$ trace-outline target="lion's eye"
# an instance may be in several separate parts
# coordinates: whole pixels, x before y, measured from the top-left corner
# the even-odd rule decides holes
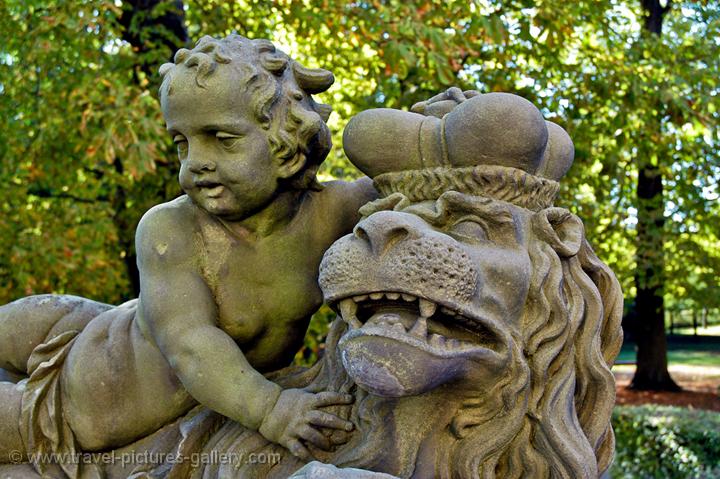
[[[217,132],[215,136],[224,148],[233,148],[237,144],[240,139],[239,135],[232,134],[224,132]]]
[[[466,241],[486,241],[488,238],[486,231],[483,225],[475,221],[469,220],[461,220],[453,225],[447,232],[458,239]]]

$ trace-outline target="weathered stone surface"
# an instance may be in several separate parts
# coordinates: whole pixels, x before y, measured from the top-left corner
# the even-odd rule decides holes
[[[188,196],[149,211],[138,233],[143,292],[139,300],[115,307],[72,297],[29,298],[0,308],[0,366],[30,379],[0,383],[1,458],[6,463],[14,446],[25,453],[107,451],[132,460],[55,466],[36,461],[12,473],[35,478],[39,470],[62,477],[274,478],[359,478],[598,477],[607,469],[614,453],[610,415],[614,399],[614,380],[609,368],[620,347],[622,298],[616,278],[587,243],[580,218],[554,205],[558,183],[573,161],[572,141],[559,126],[546,122],[534,106],[516,95],[448,90],[404,112],[380,108],[359,114],[347,127],[344,146],[353,163],[372,177],[381,197],[362,206],[358,224],[353,210],[374,195],[366,183],[329,185],[320,192],[314,180],[315,168],[327,153],[326,108],[315,104],[309,94],[323,91],[331,81],[330,72],[306,70],[265,42],[233,37],[220,42],[204,38],[193,51],[180,50],[173,65],[164,67],[163,110],[178,147],[182,167],[180,181]],[[291,368],[260,375],[287,363],[302,337],[309,315],[320,304],[320,293],[340,316],[331,326],[322,360],[309,370]],[[154,458],[141,464],[131,458]]]
[[[361,208],[363,218],[351,234],[340,239],[324,254],[319,281],[326,299],[340,314],[327,339],[325,356],[312,370],[303,373],[281,372],[276,381],[315,392],[328,391],[352,394],[354,403],[327,409],[354,424],[352,432],[321,430],[335,444],[329,452],[310,447],[313,456],[324,464],[313,464],[310,470],[319,477],[353,478],[363,470],[402,478],[447,477],[598,477],[608,467],[614,452],[610,417],[614,396],[614,382],[609,367],[621,344],[620,320],[622,299],[616,278],[598,259],[585,239],[581,220],[552,203],[557,190],[556,180],[497,165],[412,171],[399,166],[397,171],[383,169],[375,179],[386,196]],[[185,429],[186,436],[219,420],[223,426],[209,438],[192,446],[193,451],[246,455],[250,453],[281,454],[275,466],[246,464],[234,472],[234,477],[287,477],[301,465],[291,455],[239,424],[210,417]],[[567,169],[568,149],[543,154],[545,161],[565,163],[547,171]],[[228,477],[230,472],[210,465],[190,477]]]
[[[395,440],[393,448],[376,434],[365,432],[365,447],[376,454],[365,461],[369,469],[406,477],[599,477],[610,465],[614,446],[610,417],[614,401],[614,379],[609,369],[621,345],[622,296],[615,276],[596,256],[585,238],[581,220],[564,209],[553,206],[559,180],[573,162],[572,142],[561,127],[544,121],[536,109],[524,100],[509,94],[480,94],[453,89],[416,106],[412,110],[442,118],[432,136],[441,143],[439,156],[426,156],[418,169],[416,157],[392,149],[377,162],[374,149],[353,149],[347,154],[364,171],[372,175],[383,197],[361,208],[363,217],[352,234],[338,240],[326,253],[321,266],[320,281],[326,300],[336,307],[349,328],[338,340],[336,352],[346,373],[367,396],[361,396],[366,419],[384,418],[358,432],[382,429]],[[412,113],[410,123],[395,120],[401,114],[378,110],[361,114],[357,124],[345,132],[345,141],[353,145],[372,144],[379,123],[387,136],[406,134],[409,125],[418,133],[417,146],[428,140]]]

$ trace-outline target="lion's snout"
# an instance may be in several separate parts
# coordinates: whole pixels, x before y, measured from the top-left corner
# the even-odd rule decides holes
[[[375,291],[404,291],[430,298],[443,298],[459,304],[470,302],[475,293],[477,284],[477,272],[472,260],[457,241],[443,233],[436,231],[421,218],[411,214],[393,211],[383,211],[372,214],[357,224],[353,234],[342,238],[327,251],[321,267],[320,283],[327,300],[340,298],[352,294]]]
[[[405,241],[418,239],[423,236],[423,230],[427,228],[422,220],[415,216],[383,211],[374,214],[358,223],[354,229],[354,235],[362,241],[367,242],[375,256],[381,257],[396,244]]]

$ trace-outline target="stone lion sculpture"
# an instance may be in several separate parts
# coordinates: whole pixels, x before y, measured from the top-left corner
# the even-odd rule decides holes
[[[394,431],[394,437],[377,438],[358,455],[374,469],[404,477],[597,477],[610,466],[615,443],[610,422],[615,392],[611,366],[621,344],[622,295],[616,277],[596,256],[584,235],[582,221],[565,209],[552,207],[559,180],[572,163],[572,142],[560,126],[544,122],[536,108],[522,98],[508,94],[462,95],[453,90],[413,109],[429,116],[385,110],[368,111],[355,118],[345,132],[345,149],[355,164],[373,178],[383,198],[361,208],[364,217],[351,234],[337,241],[324,256],[320,280],[326,301],[335,305],[350,328],[339,340],[338,348],[345,370],[360,388],[369,392],[358,407],[368,424],[359,426],[367,439],[378,429]],[[401,145],[408,137],[420,138],[420,148],[392,149],[390,143],[367,146],[383,130],[388,142]],[[391,463],[397,457],[406,458],[401,468]]]

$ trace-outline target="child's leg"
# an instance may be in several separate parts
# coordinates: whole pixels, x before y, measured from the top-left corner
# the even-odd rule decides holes
[[[20,412],[22,393],[13,383],[0,382],[0,464],[5,463],[17,463],[26,461],[25,448],[19,430]]]
[[[0,307],[0,367],[15,375],[26,375],[28,358],[36,346],[66,331],[75,330],[81,331],[91,319],[112,306],[78,297],[66,295],[40,295],[23,298]]]

